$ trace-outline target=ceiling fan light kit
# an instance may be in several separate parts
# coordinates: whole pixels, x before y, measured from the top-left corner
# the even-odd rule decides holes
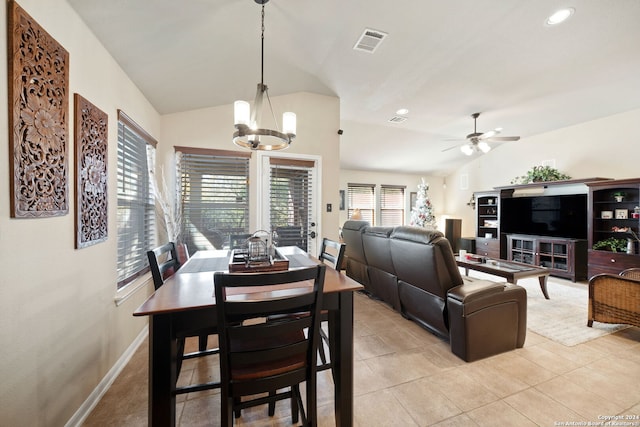
[[[292,112],[284,112],[282,122],[282,131],[277,128],[277,122],[268,93],[268,88],[264,83],[264,15],[265,17],[264,6],[269,0],[253,0],[258,4],[262,5],[261,48],[261,80],[257,87],[253,110],[251,110],[249,103],[241,100],[234,102],[234,123],[236,130],[233,135],[233,141],[236,145],[253,150],[262,150],[269,151],[287,149],[296,135],[296,115]],[[265,95],[276,126],[276,130],[268,129],[259,127],[262,117],[262,109]]]
[[[514,136],[500,137],[496,136],[501,132],[502,128],[498,128],[484,133],[477,131],[477,119],[481,113],[475,113],[470,116],[474,119],[474,131],[466,136],[468,142],[460,147],[461,152],[468,156],[472,155],[476,152],[488,153],[493,148],[487,143],[492,141],[501,142],[516,141],[521,138],[518,136]]]

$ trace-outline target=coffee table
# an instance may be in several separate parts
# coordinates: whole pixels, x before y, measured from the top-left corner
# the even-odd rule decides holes
[[[543,294],[546,299],[550,299],[547,290],[547,278],[550,273],[549,269],[519,262],[483,258],[486,262],[474,261],[459,256],[455,256],[457,265],[465,269],[465,275],[468,275],[469,270],[477,271],[492,275],[498,276],[504,278],[510,283],[517,284],[518,279],[533,277],[538,277],[541,289]]]

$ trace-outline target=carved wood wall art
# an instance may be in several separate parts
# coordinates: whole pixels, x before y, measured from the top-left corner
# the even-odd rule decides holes
[[[69,53],[49,35],[45,30],[14,1],[9,0],[8,46],[9,60],[9,123],[11,216],[25,218],[59,216],[68,214],[68,71]]]
[[[83,248],[106,240],[108,218],[107,197],[108,115],[78,94],[74,94],[74,109],[75,125],[74,129],[75,141],[75,186],[76,190],[75,205],[75,222],[76,248]]]

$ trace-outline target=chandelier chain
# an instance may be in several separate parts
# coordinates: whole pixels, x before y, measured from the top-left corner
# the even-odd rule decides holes
[[[265,19],[265,7],[263,2],[262,6],[261,19],[261,73],[261,84],[264,85],[264,39],[265,27],[264,23]]]

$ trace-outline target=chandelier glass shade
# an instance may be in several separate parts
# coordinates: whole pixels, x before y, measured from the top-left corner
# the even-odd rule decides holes
[[[267,151],[284,149],[288,147],[296,135],[296,114],[291,112],[284,112],[282,120],[282,131],[278,127],[277,122],[268,93],[268,88],[264,83],[264,4],[270,0],[255,0],[255,2],[262,5],[261,52],[261,81],[257,87],[253,110],[248,102],[240,100],[234,102],[234,123],[236,130],[233,135],[233,140],[236,145],[254,150],[263,150]],[[262,111],[265,98],[276,126],[276,130],[259,127],[262,121]]]

